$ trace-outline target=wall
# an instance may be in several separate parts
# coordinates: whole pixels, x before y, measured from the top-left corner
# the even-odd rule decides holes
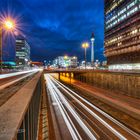
[[[88,84],[99,87],[106,89],[113,90],[111,91],[119,92],[126,95],[138,98],[140,98],[140,74],[125,73],[113,72],[86,72],[84,73],[75,73],[74,75],[74,79],[79,80]]]

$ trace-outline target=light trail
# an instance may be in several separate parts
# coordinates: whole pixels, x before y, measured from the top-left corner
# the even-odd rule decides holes
[[[85,132],[89,137],[90,138],[93,140],[97,140],[96,139],[95,137],[85,124],[80,117],[81,116],[78,116],[77,112],[76,112],[66,99],[62,93],[63,92],[59,92],[61,91],[53,84],[53,88],[55,89],[58,94],[58,95],[61,99],[67,108],[71,113],[75,119],[76,119],[78,123]]]
[[[17,79],[12,81],[0,86],[0,90],[1,90],[19,81],[26,78],[27,77],[28,77],[36,73],[38,71],[34,71],[32,72],[31,72],[28,74],[21,77]]]
[[[54,98],[58,106],[61,113],[68,128],[71,135],[74,140],[79,140],[80,139],[81,140],[83,139],[81,137],[74,125],[72,121],[66,111],[57,95],[57,94],[53,89],[51,84],[50,83],[49,79],[47,78],[45,79],[47,79],[49,84],[47,84],[47,86],[51,96]],[[79,137],[79,139],[77,138]]]
[[[32,72],[36,72],[42,70],[40,69],[34,69],[33,70],[23,71],[21,72],[17,72],[5,74],[0,74],[0,79],[8,78],[11,77],[19,75],[28,73]]]
[[[72,107],[69,103],[65,98],[64,96],[60,91],[54,84],[51,80],[48,74],[45,75],[46,81],[47,79],[49,84],[50,82],[52,86],[51,88],[52,88],[56,91],[55,94],[56,92],[58,97],[59,95],[59,97],[63,103],[71,113],[80,126],[87,135],[91,140],[96,140],[96,138],[85,124],[74,109]]]
[[[119,126],[124,130],[138,139],[140,139],[140,136],[136,133],[128,128],[124,125],[122,124],[118,121],[103,111],[95,106],[95,105],[92,104],[88,101],[82,97],[77,94],[77,93],[73,91],[69,88],[57,80],[53,78],[53,77],[49,75],[52,80],[56,83],[65,91],[72,97],[74,97],[79,103],[79,100],[78,100],[67,91],[69,91],[77,97],[79,98],[84,102],[97,111],[107,118],[113,122],[117,125]]]
[[[70,89],[55,79],[49,75],[50,78],[57,84],[66,92],[67,92],[69,96],[73,98],[78,103],[93,116],[106,127],[114,134],[120,139],[124,140],[128,139],[126,138],[119,132],[111,126],[96,114],[92,111],[86,106],[71,94],[72,93],[76,96],[78,97],[89,105],[93,107],[99,112],[99,110],[101,114],[102,112],[102,115],[107,116],[105,117],[112,121],[116,124],[122,128],[127,132],[130,134],[131,134],[138,139],[140,138],[140,136],[123,125],[116,120],[111,117],[107,114],[99,109],[95,106],[93,105],[83,98],[76,93],[74,92]],[[67,91],[68,90],[70,91]]]

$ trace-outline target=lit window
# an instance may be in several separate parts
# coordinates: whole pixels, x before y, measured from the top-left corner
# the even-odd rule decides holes
[[[132,31],[131,34],[135,34],[139,31],[136,29]]]
[[[131,11],[130,10],[127,14],[127,16],[129,16],[134,13],[138,10],[138,7],[133,8]]]
[[[134,6],[136,2],[135,1],[131,3],[127,6],[127,9],[129,9],[133,6]]]
[[[120,42],[119,41],[118,46],[122,45],[122,42]]]

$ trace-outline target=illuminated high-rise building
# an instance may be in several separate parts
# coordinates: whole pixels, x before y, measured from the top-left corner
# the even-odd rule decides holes
[[[105,56],[107,57],[107,61],[111,69],[112,68],[117,68],[122,67],[120,68],[136,69],[140,69],[140,0],[105,0]]]
[[[30,61],[30,47],[26,40],[22,38],[23,39],[16,39],[16,63],[18,67],[23,67],[28,66],[28,65]]]
[[[78,63],[77,64],[77,59],[79,59],[75,56],[72,57],[68,56],[61,56],[57,57],[54,61],[53,59],[53,65],[56,66],[63,68],[69,67],[70,68],[76,68]]]

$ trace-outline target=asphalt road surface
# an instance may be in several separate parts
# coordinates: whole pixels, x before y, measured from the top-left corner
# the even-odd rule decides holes
[[[56,120],[55,124],[56,134],[57,139],[66,140],[72,140],[70,139],[79,140],[99,140],[97,139],[106,140],[112,140],[110,139],[116,140],[120,139],[121,140],[138,140],[140,139],[140,135],[131,130],[121,123],[100,109],[82,97],[77,93],[73,91],[63,84],[48,74],[45,74],[45,78],[46,82],[48,96],[49,96],[51,100],[50,99],[51,108],[52,106],[54,112],[53,116],[55,116]]]

